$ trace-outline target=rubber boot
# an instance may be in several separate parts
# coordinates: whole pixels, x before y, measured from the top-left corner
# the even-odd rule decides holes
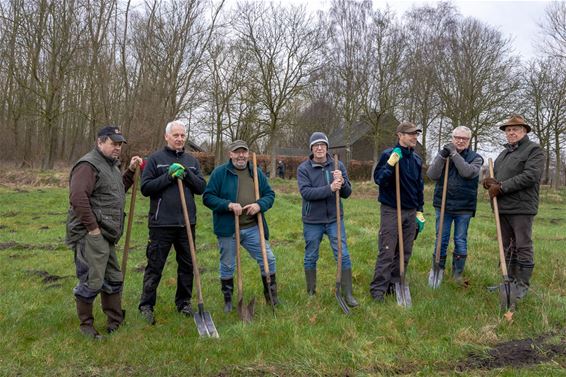
[[[107,332],[111,333],[117,330],[118,328],[123,322],[125,318],[125,312],[122,308],[121,303],[121,293],[107,294],[103,292],[101,294],[101,303],[103,312],[107,315]]]
[[[508,266],[508,277],[511,282],[515,282],[519,273],[519,265],[515,262],[517,261],[511,261],[509,265]]]
[[[341,284],[342,294],[345,300],[346,304],[350,307],[355,307],[359,305],[359,304],[352,294],[352,269],[344,269],[341,273]]]
[[[466,255],[454,254],[453,257],[452,264],[453,278],[456,283],[460,285],[464,285],[464,281],[463,274],[467,256]]]
[[[80,330],[82,334],[88,337],[95,339],[102,339],[102,337],[94,327],[93,304],[91,303],[87,303],[76,298],[76,304],[78,317],[80,321]]]
[[[307,292],[309,296],[314,296],[316,292],[316,278],[317,270],[315,269],[305,269],[305,273],[306,281]]]
[[[268,304],[271,304],[269,292],[270,289],[273,299],[273,303],[274,305],[278,305],[277,289],[276,279],[276,275],[271,273],[270,278],[270,285],[268,289],[268,286],[266,277],[262,275],[262,280],[264,288],[264,296]]]
[[[231,279],[221,279],[221,290],[224,296],[224,312],[226,313],[231,312],[233,307],[232,302],[232,298],[234,286],[233,282],[234,282],[233,278],[229,278]]]
[[[516,295],[516,299],[520,299],[524,298],[527,294],[530,286],[530,281],[534,267],[527,267],[518,265],[517,272],[515,278],[515,282],[517,290]]]

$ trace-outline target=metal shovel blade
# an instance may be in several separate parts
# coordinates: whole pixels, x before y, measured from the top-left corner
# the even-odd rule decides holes
[[[237,309],[239,316],[244,323],[250,323],[253,319],[255,312],[255,297],[250,300],[250,301],[247,306],[243,303],[243,298],[238,301]]]
[[[442,281],[443,277],[444,270],[442,269],[437,265],[435,265],[430,271],[429,273],[428,282],[429,287],[435,289],[439,287]]]
[[[220,338],[211,316],[209,312],[206,312],[201,304],[199,304],[199,308],[198,312],[194,314],[194,320],[200,337],[209,337]]]
[[[412,303],[408,284],[401,282],[396,282],[395,285],[395,289],[397,304],[406,308],[407,308],[411,307]]]
[[[340,288],[341,284],[337,282],[336,284],[335,295],[336,298],[340,306],[345,314],[350,314],[350,310],[341,294],[341,290]]]
[[[500,298],[500,306],[502,310],[514,310],[516,303],[517,292],[515,284],[514,284],[509,281],[505,281],[504,283],[500,284],[499,288]]]

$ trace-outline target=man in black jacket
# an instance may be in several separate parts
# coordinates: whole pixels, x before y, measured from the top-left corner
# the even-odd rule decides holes
[[[538,211],[540,181],[544,166],[545,157],[542,148],[537,144],[529,140],[528,134],[532,129],[525,121],[522,116],[513,115],[499,127],[504,131],[508,142],[495,161],[494,166],[494,178],[486,178],[483,182],[484,188],[489,191],[490,198],[497,197],[500,219],[502,240],[505,251],[509,277],[516,286],[517,299],[521,299],[527,294],[534,266],[534,252],[532,240],[532,227],[534,218]]]
[[[193,270],[187,234],[185,227],[177,179],[183,180],[190,220],[190,224],[194,242],[196,221],[196,207],[194,199],[194,194],[201,195],[206,187],[206,182],[202,174],[198,160],[190,154],[185,152],[185,143],[187,139],[187,133],[185,125],[179,121],[174,121],[167,124],[165,131],[166,146],[149,157],[143,171],[141,186],[142,195],[150,197],[150,207],[148,216],[149,238],[146,254],[148,262],[144,275],[143,290],[138,308],[150,325],[155,323],[153,311],[156,301],[156,293],[171,246],[175,246],[177,265],[177,288],[175,298],[175,304],[178,311],[183,314],[190,316],[192,312],[191,302],[193,279]]]

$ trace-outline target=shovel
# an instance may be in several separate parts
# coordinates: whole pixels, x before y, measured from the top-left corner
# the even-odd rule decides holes
[[[131,232],[134,216],[134,212],[137,192],[137,183],[139,178],[140,172],[139,166],[137,166],[134,175],[133,180],[133,184],[131,188],[131,198],[129,211],[128,216],[127,228],[125,238],[124,248],[121,266],[123,278],[123,283],[124,285],[126,275],[127,263],[129,250],[130,246]],[[123,293],[123,287],[122,290]]]
[[[198,332],[201,337],[207,336],[210,337],[219,338],[219,335],[210,314],[204,310],[204,306],[201,286],[200,275],[197,262],[196,255],[190,223],[189,216],[184,191],[184,187],[181,179],[177,179],[178,186],[184,218],[193,267],[193,271],[198,297],[198,311],[193,316]]]
[[[341,294],[341,287],[342,255],[341,232],[341,222],[340,201],[339,190],[335,191],[336,209],[337,235],[337,264],[336,283],[335,296],[340,306],[345,314],[350,314],[350,310]],[[334,169],[339,170],[338,157],[335,153],[334,158]]]
[[[263,223],[263,217],[261,211],[257,213],[259,233],[260,243],[263,261],[264,267],[264,272],[266,275],[266,281],[271,304],[273,313],[275,316],[275,305],[273,299],[271,288],[271,277],[267,257],[266,249],[264,228]],[[253,158],[253,169],[254,187],[256,200],[260,199],[258,178],[257,165],[256,153],[254,152],[252,156]]]
[[[449,164],[450,160],[447,157],[445,165],[445,170],[443,184],[443,188],[441,202],[439,225],[437,235],[436,245],[434,266],[429,273],[428,282],[429,287],[435,289],[439,287],[442,281],[443,275],[444,270],[440,268],[440,255],[443,232],[444,218],[446,200],[448,179],[449,169]]]
[[[241,266],[240,251],[240,235],[239,220],[239,216],[235,214],[235,224],[236,246],[236,258],[237,274],[238,296],[238,300],[237,309],[239,316],[243,322],[248,323],[252,321],[254,315],[255,297],[251,299],[248,305],[244,305],[243,300],[243,286]]]
[[[395,166],[396,201],[397,214],[398,241],[400,268],[400,281],[395,283],[395,289],[397,304],[406,308],[411,307],[411,298],[408,284],[406,284],[405,279],[404,256],[404,242],[402,224],[400,190],[400,177],[399,166],[398,162]]]
[[[516,299],[516,290],[511,284],[508,274],[501,232],[501,228],[498,208],[497,197],[493,197],[492,202],[495,219],[499,251],[500,266],[503,279],[503,283],[499,287],[501,308],[508,311],[515,307]],[[493,162],[491,158],[488,159],[490,177],[494,179],[494,173]]]

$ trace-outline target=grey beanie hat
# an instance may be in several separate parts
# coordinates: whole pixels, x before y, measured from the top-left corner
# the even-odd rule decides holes
[[[309,143],[309,148],[312,149],[312,146],[317,143],[323,142],[324,143],[329,147],[329,142],[327,136],[322,132],[315,132],[311,135]]]

